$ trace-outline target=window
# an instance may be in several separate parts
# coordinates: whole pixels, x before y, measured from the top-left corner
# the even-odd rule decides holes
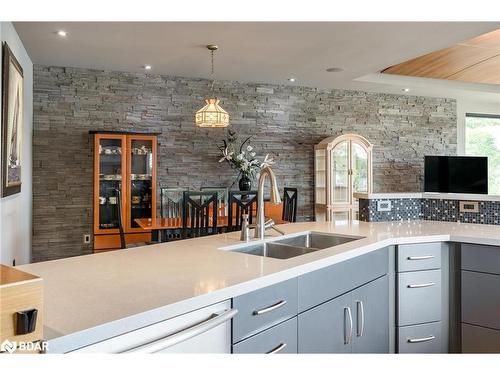
[[[477,156],[484,156],[488,157],[488,193],[494,195],[500,195],[500,115],[493,115],[473,114],[467,113],[465,127],[465,151],[466,155]]]

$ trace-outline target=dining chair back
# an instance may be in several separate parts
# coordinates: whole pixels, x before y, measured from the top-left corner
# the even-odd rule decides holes
[[[182,207],[183,195],[184,191],[189,191],[189,188],[185,187],[160,187],[160,216],[164,218],[171,218],[182,217]]]
[[[216,191],[185,191],[183,195],[183,213],[182,217],[183,225],[183,238],[196,237],[217,234],[218,202],[218,195]]]
[[[117,219],[118,226],[120,239],[120,248],[125,250],[126,246],[126,242],[123,224],[122,210],[122,206],[121,191],[118,189],[113,189],[116,197]]]
[[[283,208],[282,215],[282,220],[290,222],[296,222],[297,214],[297,210],[298,192],[297,188],[293,188],[285,187],[284,190]]]
[[[257,209],[257,191],[230,191],[228,195],[228,221],[227,232],[241,230],[241,227],[243,218],[243,214],[249,214],[249,223],[251,224]]]
[[[153,244],[150,242],[131,243],[127,244],[126,239],[123,222],[122,207],[121,203],[122,201],[121,190],[117,189],[112,189],[116,197],[117,219],[120,241],[120,248],[123,249],[138,247]]]
[[[200,191],[217,191],[218,201],[219,216],[227,216],[228,210],[227,204],[228,200],[228,188],[226,187],[216,186],[212,187],[210,186],[200,187]]]

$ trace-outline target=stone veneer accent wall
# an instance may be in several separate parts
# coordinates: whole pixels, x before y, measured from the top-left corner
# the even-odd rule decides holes
[[[158,154],[158,180],[160,186],[189,186],[197,188],[203,185],[230,185],[237,176],[224,165],[218,164],[216,143],[226,136],[223,129],[197,129],[194,125],[194,114],[210,91],[210,80],[157,75],[34,65],[33,192],[33,262],[91,253],[92,245],[83,245],[83,234],[92,233],[92,139],[88,134],[88,130],[128,130],[160,132]],[[304,220],[313,218],[313,146],[328,136],[349,133],[359,133],[374,143],[374,192],[421,191],[424,154],[457,154],[456,100],[291,86],[223,81],[215,84],[216,95],[222,99],[223,106],[231,115],[231,128],[243,136],[254,135],[253,143],[260,154],[271,153],[277,161],[275,168],[280,187],[289,186],[299,188],[299,219]]]

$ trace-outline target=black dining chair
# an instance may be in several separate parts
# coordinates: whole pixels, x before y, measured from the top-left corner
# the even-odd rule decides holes
[[[121,201],[122,203],[121,191],[118,189],[113,189],[116,197],[117,216],[117,220],[119,232],[120,240],[120,248],[123,249],[138,247],[153,244],[151,243],[131,243],[127,244],[124,229],[122,212],[122,208]]]
[[[218,200],[218,193],[215,191],[185,191],[183,197],[183,223],[182,230],[183,238],[190,238],[217,234]]]
[[[253,213],[256,212],[258,191],[229,191],[228,196],[228,221],[227,230],[228,232],[241,230],[242,222],[243,218],[243,214],[249,214],[249,223],[252,224]]]
[[[297,214],[297,210],[298,192],[297,188],[291,188],[285,187],[284,190],[283,208],[282,215],[282,220],[290,222],[296,222]]]

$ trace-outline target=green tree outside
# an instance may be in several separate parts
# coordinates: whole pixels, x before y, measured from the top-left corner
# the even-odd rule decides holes
[[[467,155],[476,156],[484,156],[488,157],[488,193],[494,195],[500,195],[500,119],[492,118],[466,117],[465,147],[465,151]]]

